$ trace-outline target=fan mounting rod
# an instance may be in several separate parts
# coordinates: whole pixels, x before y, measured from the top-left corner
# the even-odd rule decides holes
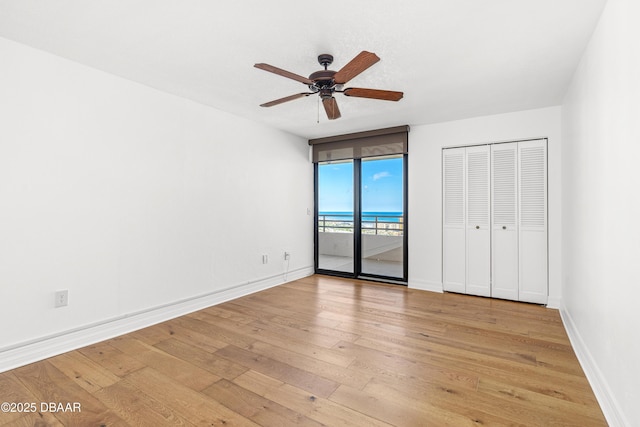
[[[326,71],[327,67],[332,64],[333,60],[333,56],[329,54],[320,54],[318,57],[318,62],[323,66]]]

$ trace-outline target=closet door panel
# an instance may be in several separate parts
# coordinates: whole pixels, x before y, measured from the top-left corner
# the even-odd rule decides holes
[[[491,190],[492,202],[492,239],[491,246],[492,278],[491,295],[496,298],[518,300],[518,243],[517,212],[518,208],[517,199],[518,188],[517,183],[517,143],[494,144],[491,148],[492,154]]]
[[[519,156],[518,173],[519,181],[519,300],[536,303],[546,304],[548,295],[547,230],[547,165],[546,140],[520,142],[518,146]]]
[[[450,229],[445,232],[444,241],[446,242],[444,245],[444,273],[443,290],[448,291],[462,293],[466,293],[466,283],[465,244],[465,233],[464,229]]]
[[[538,232],[521,232],[519,269],[520,275],[519,300],[533,303],[546,304],[548,295],[547,276],[547,258],[546,253],[547,239],[545,234]]]
[[[467,209],[466,222],[466,293],[476,295],[491,296],[491,242],[490,219],[490,146],[466,147],[466,205]]]
[[[443,285],[443,290],[463,293],[467,290],[465,286],[466,266],[465,211],[465,148],[443,149]]]

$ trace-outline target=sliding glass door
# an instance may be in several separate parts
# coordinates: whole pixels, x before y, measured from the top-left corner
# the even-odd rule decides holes
[[[352,160],[333,163],[325,163],[317,165],[317,191],[316,189],[318,211],[317,216],[317,229],[316,252],[320,255],[317,260],[317,269],[348,273],[355,273],[354,255],[354,164]]]
[[[398,278],[404,278],[404,189],[403,156],[395,156],[388,158],[379,158],[361,159],[361,215],[361,254],[361,274]]]
[[[374,278],[397,282],[407,282],[406,241],[406,155],[394,155],[335,162],[320,162],[316,164],[316,272],[352,277]]]

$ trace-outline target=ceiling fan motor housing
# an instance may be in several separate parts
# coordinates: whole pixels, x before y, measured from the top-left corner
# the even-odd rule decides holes
[[[318,83],[331,82],[333,79],[333,77],[336,73],[336,71],[330,70],[322,70],[312,73],[309,77],[309,79],[313,81],[317,85]]]
[[[311,74],[308,78],[314,82],[314,84],[308,86],[311,91],[315,93],[319,91],[321,92],[321,97],[323,91],[328,91],[331,93],[334,91],[335,85],[333,77],[336,71],[328,70],[321,70]]]
[[[314,92],[320,91],[323,97],[323,90],[325,93],[329,89],[334,87],[335,85],[333,78],[336,73],[336,71],[326,69],[333,61],[333,56],[329,54],[322,54],[318,56],[318,61],[324,68],[324,70],[316,71],[309,76],[309,80],[313,80],[314,84],[308,87]],[[329,91],[329,97],[332,91]]]

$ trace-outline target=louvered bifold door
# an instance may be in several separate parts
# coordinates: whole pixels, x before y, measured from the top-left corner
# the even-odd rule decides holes
[[[517,168],[517,143],[492,144],[492,161],[491,184],[492,206],[492,229],[491,252],[492,274],[491,295],[496,298],[518,300],[518,223],[517,219],[518,203]]]
[[[443,290],[464,293],[465,289],[465,274],[466,270],[465,247],[465,148],[444,149],[442,153],[443,191]]]
[[[519,159],[518,163],[519,203],[519,300],[523,301],[543,304],[547,303],[548,288],[547,259],[547,152],[546,139],[518,142],[518,148]]]
[[[466,148],[466,236],[466,293],[476,295],[487,296],[491,295],[490,283],[491,279],[491,241],[490,218],[490,146],[485,145]]]

